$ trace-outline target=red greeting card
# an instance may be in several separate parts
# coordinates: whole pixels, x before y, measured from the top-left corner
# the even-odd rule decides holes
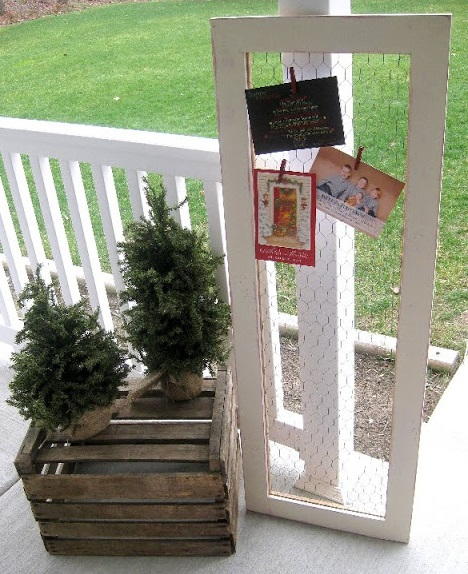
[[[292,264],[314,266],[315,261],[316,182],[314,173],[299,173],[295,172],[255,169],[253,175],[254,179],[255,235],[255,254],[257,259],[275,261]]]

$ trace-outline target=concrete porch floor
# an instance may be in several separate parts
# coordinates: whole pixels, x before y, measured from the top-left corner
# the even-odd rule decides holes
[[[48,573],[79,574],[85,573],[100,574],[144,574],[152,572],[203,574],[217,573],[352,574],[468,574],[468,432],[465,409],[468,404],[468,361],[466,358],[444,395],[429,423],[423,426],[411,540],[408,545],[378,540],[242,511],[237,554],[228,558],[83,557],[51,556],[45,551],[20,483],[15,475],[1,477],[5,486],[0,497],[0,569],[5,574],[44,574]],[[0,454],[3,460],[12,458],[12,434],[8,427],[14,415],[8,409],[0,411]],[[5,361],[0,369],[0,400],[3,404],[7,391],[8,370]]]

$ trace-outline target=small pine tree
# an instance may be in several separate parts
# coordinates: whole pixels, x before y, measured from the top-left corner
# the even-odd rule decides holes
[[[11,395],[7,402],[16,407],[25,419],[32,419],[37,426],[49,429],[66,428],[86,412],[95,408],[110,405],[118,395],[118,389],[129,371],[124,355],[120,350],[112,334],[104,331],[98,323],[97,312],[92,314],[87,312],[83,301],[70,306],[57,304],[51,284],[47,286],[40,276],[38,270],[35,277],[25,288],[20,297],[20,305],[24,307],[26,301],[33,300],[25,315],[24,326],[17,336],[16,341],[24,346],[12,355],[12,362],[15,375],[10,385]]]
[[[215,256],[208,247],[205,235],[197,231],[182,228],[170,215],[172,209],[167,206],[164,189],[157,190],[148,184],[146,192],[150,210],[148,218],[130,223],[125,240],[120,246],[123,256],[122,269],[126,290],[122,295],[124,301],[135,301],[137,305],[130,308],[125,314],[128,339],[150,372],[160,372],[163,380],[169,378],[182,384],[181,377],[185,372],[201,376],[204,368],[213,369],[216,363],[224,361],[228,355],[227,333],[230,322],[230,307],[221,300],[214,273],[224,258]]]

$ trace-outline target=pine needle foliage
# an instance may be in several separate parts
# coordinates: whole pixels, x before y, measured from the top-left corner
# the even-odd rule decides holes
[[[215,277],[216,270],[224,258],[215,256],[208,246],[206,236],[199,231],[182,228],[171,216],[172,209],[166,203],[166,194],[164,188],[156,188],[147,183],[146,193],[149,206],[149,218],[132,222],[127,231],[126,240],[119,245],[123,254],[122,271],[126,289],[122,296],[124,301],[133,301],[137,304],[126,311],[125,316],[128,339],[149,371],[158,371],[164,377],[177,378],[181,373],[188,372],[201,375],[205,367],[213,371],[215,364],[224,361],[228,355],[227,333],[230,322],[230,307],[221,300]]]
[[[24,289],[19,300],[23,308],[27,300],[33,302],[25,314],[23,329],[18,333],[16,340],[22,347],[11,356],[15,376],[10,384],[11,396],[7,402],[16,407],[25,419],[32,419],[37,426],[49,429],[66,428],[88,410],[109,405],[117,398],[119,387],[128,373],[129,368],[125,362],[126,357],[119,348],[112,334],[102,329],[97,320],[98,313],[90,313],[86,310],[84,300],[70,306],[57,303],[52,286],[45,284],[38,271],[34,278]]]

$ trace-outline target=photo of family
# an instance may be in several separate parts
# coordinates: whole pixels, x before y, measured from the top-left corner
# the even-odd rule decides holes
[[[316,174],[317,182],[317,208],[375,238],[379,235],[405,184],[363,162],[360,163],[357,170],[354,169],[355,158],[332,147],[321,148],[310,170]]]
[[[256,258],[306,265],[311,265],[314,257],[315,201],[315,177],[311,174],[305,174],[286,172],[279,179],[279,172],[266,170],[255,170],[256,250]]]

